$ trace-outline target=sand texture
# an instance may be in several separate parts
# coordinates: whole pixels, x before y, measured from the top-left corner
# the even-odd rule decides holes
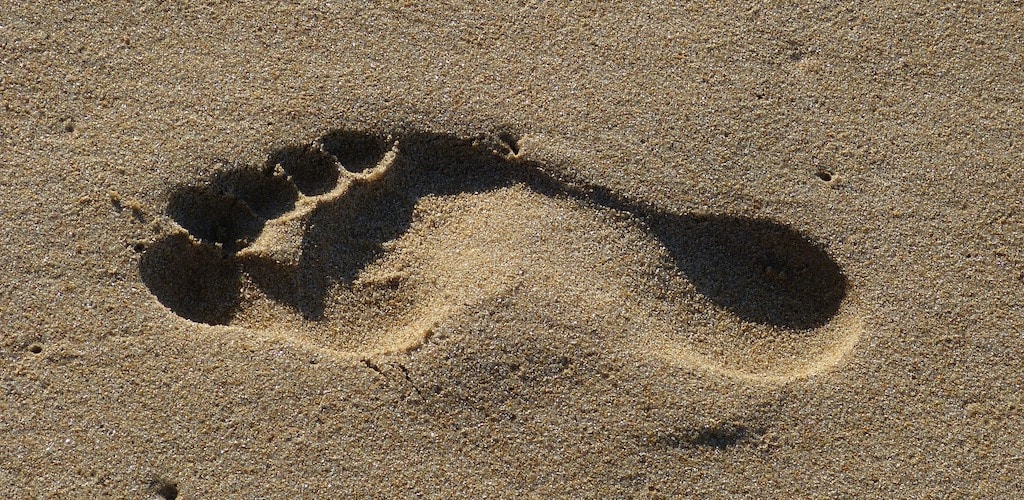
[[[1024,183],[1024,7],[1010,2],[767,5],[565,4],[538,2],[377,3],[9,3],[0,14],[0,236],[4,244],[0,296],[0,497],[167,498],[506,497],[1010,498],[1024,496]]]

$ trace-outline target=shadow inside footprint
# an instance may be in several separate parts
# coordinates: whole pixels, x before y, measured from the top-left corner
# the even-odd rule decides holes
[[[324,152],[332,156],[342,168],[349,172],[360,173],[376,165],[383,155],[388,151],[389,147],[385,138],[377,135],[358,131],[338,130],[328,134],[319,141]]]
[[[144,282],[162,303],[186,319],[214,324],[229,322],[238,302],[239,274],[243,272],[271,299],[292,307],[309,320],[322,319],[327,295],[338,285],[350,286],[363,269],[382,255],[385,243],[397,239],[409,229],[417,203],[423,197],[485,192],[518,183],[547,196],[572,198],[625,213],[641,221],[670,254],[674,263],[703,296],[747,321],[793,329],[808,329],[824,325],[836,314],[846,294],[847,281],[840,267],[822,247],[788,226],[773,221],[721,215],[677,215],[623,197],[605,188],[562,180],[547,173],[543,165],[514,158],[507,154],[516,142],[506,137],[464,139],[442,134],[415,132],[396,134],[398,147],[394,163],[379,175],[357,175],[376,165],[390,148],[386,136],[352,131],[335,131],[308,146],[293,146],[273,152],[264,168],[225,172],[202,186],[181,189],[172,195],[166,212],[199,241],[199,245],[183,234],[166,237],[147,251],[140,264]],[[340,168],[352,174],[343,196],[321,203],[306,222],[298,262],[285,264],[260,255],[233,256],[258,236],[266,221],[291,209],[300,193],[309,197],[328,192],[339,183]],[[289,177],[274,174],[279,164]]]
[[[148,247],[140,260],[140,272],[142,281],[161,302],[178,315],[192,321],[214,325],[229,323],[238,307],[241,275],[239,267],[232,257],[214,245],[207,243],[196,242],[187,235],[179,233],[160,239]]]
[[[253,280],[272,299],[285,304],[298,311],[308,320],[322,319],[327,294],[338,284],[351,285],[361,270],[378,258],[384,251],[383,244],[401,236],[409,227],[416,199],[408,193],[394,187],[391,180],[383,179],[377,182],[368,182],[358,179],[353,181],[342,199],[321,205],[307,222],[301,245],[301,256],[297,265],[285,265],[261,256],[247,256],[243,261]]]
[[[280,165],[295,185],[299,192],[307,196],[313,196],[325,193],[334,187],[338,180],[339,172],[335,161],[330,155],[313,145],[297,145],[283,148],[273,153],[268,161],[268,165]]]
[[[726,216],[682,216],[667,214],[649,214],[646,219],[651,230],[669,252],[675,264],[702,295],[746,321],[795,329],[809,329],[824,325],[837,313],[846,292],[846,279],[841,269],[822,248],[791,228],[772,221]]]
[[[515,161],[515,168],[507,175],[520,177],[536,191],[552,196],[568,196],[631,215],[644,222],[651,233],[667,250],[676,266],[703,296],[746,321],[799,330],[815,328],[826,324],[837,312],[846,295],[847,280],[841,268],[828,254],[823,247],[789,226],[764,219],[708,214],[675,214],[627,199],[603,187],[566,182],[549,175],[542,165]]]
[[[256,170],[242,167],[220,172],[203,185],[181,187],[171,195],[165,212],[192,235],[202,241],[222,245],[227,252],[232,253],[248,245],[259,235],[266,221],[281,215],[293,208],[298,192],[294,184],[281,176],[274,175],[271,169]]]
[[[397,239],[410,228],[416,203],[424,196],[487,192],[513,182],[516,177],[502,174],[500,167],[504,160],[468,141],[439,135],[414,133],[402,136],[399,156],[383,174],[370,179],[359,177],[352,180],[342,198],[320,205],[307,222],[301,245],[301,257],[297,266],[283,266],[270,259],[255,256],[246,258],[244,263],[252,278],[270,298],[286,304],[298,311],[308,320],[322,319],[327,294],[337,285],[350,286],[363,269],[383,254],[385,243]],[[366,169],[365,165],[376,164],[385,153],[383,140],[367,140],[364,134],[333,133],[323,143],[348,171],[357,173]],[[354,138],[355,143],[343,148],[336,142]]]

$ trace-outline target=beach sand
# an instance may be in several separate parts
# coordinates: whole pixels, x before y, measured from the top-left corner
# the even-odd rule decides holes
[[[1014,497],[1022,495],[1024,344],[1024,141],[1024,14],[1010,3],[816,5],[749,8],[735,3],[672,8],[657,2],[588,6],[535,1],[432,4],[259,3],[7,4],[0,15],[0,231],[5,279],[0,287],[0,489],[5,497],[245,498],[404,497]]]

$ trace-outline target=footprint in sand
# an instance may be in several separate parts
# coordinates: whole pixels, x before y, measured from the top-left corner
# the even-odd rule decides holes
[[[263,167],[228,168],[199,184],[176,189],[169,198],[166,213],[174,222],[148,246],[140,261],[140,275],[157,300],[179,316],[202,324],[238,326],[287,336],[340,352],[361,353],[410,351],[428,339],[437,324],[458,311],[512,290],[564,298],[570,309],[557,314],[618,317],[623,346],[729,376],[758,381],[786,380],[814,373],[837,363],[859,338],[860,322],[845,301],[848,280],[823,248],[782,223],[724,215],[673,214],[630,200],[604,188],[565,181],[548,174],[541,164],[523,159],[516,141],[508,136],[463,139],[441,134],[409,132],[387,136],[341,130],[309,143],[275,151]]]

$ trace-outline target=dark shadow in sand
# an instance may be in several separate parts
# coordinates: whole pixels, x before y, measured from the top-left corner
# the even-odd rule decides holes
[[[408,231],[416,204],[423,196],[486,192],[520,182],[547,196],[566,197],[628,213],[640,220],[670,253],[675,264],[703,295],[744,320],[793,329],[808,329],[824,325],[835,315],[846,293],[847,281],[840,267],[822,247],[788,226],[773,221],[722,215],[673,214],[624,198],[604,188],[563,181],[548,174],[543,165],[505,157],[518,149],[514,137],[506,135],[468,140],[445,135],[415,132],[398,134],[399,153],[393,166],[379,180],[355,180],[343,197],[316,210],[304,233],[299,264],[290,267],[264,258],[237,258],[234,254],[258,234],[266,220],[291,208],[298,193],[319,194],[330,190],[339,179],[334,159],[347,171],[360,172],[374,165],[390,144],[381,136],[354,131],[335,131],[317,141],[318,147],[293,146],[273,152],[266,166],[249,174],[224,173],[203,186],[183,188],[174,195],[167,212],[201,241],[214,242],[195,259],[196,250],[178,241],[157,243],[158,253],[142,257],[142,278],[161,302],[183,317],[207,323],[226,323],[237,303],[239,272],[246,272],[270,298],[293,307],[311,321],[322,318],[326,296],[333,287],[350,285],[362,269],[382,255],[383,245]],[[224,180],[234,178],[267,184],[261,188],[234,189]],[[281,165],[292,179],[287,185],[283,176],[273,174],[275,165]],[[172,258],[175,251],[193,255]],[[218,261],[228,270],[216,270]],[[167,268],[178,267],[183,276]],[[216,259],[207,254],[221,252]]]
[[[178,315],[192,321],[210,324],[228,324],[238,307],[241,275],[240,268],[232,257],[213,244],[194,241],[184,234],[176,234],[161,239],[147,247],[140,261],[140,274],[144,283],[160,302]]]

